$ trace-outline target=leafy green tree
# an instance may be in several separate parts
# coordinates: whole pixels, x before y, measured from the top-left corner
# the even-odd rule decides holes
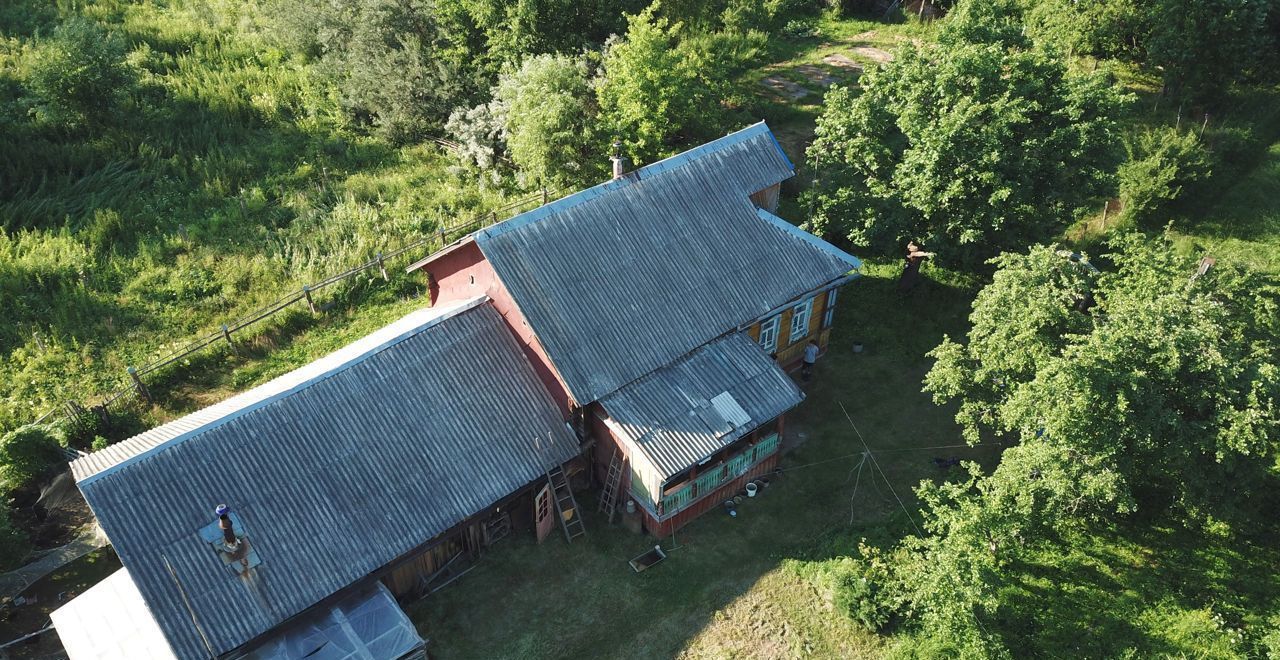
[[[639,163],[657,157],[680,128],[694,121],[699,110],[693,99],[705,95],[698,89],[696,73],[688,70],[676,48],[681,24],[671,24],[667,19],[655,17],[652,7],[628,19],[628,28],[625,39],[608,44],[603,63],[602,79],[596,87],[602,117],[611,129],[624,138],[633,159]]]
[[[1033,378],[1040,366],[1061,353],[1072,338],[1091,331],[1093,319],[1089,311],[1098,275],[1096,271],[1082,262],[1064,257],[1050,247],[1036,246],[1025,254],[1007,252],[991,260],[996,270],[990,283],[980,291],[974,300],[967,346],[947,339],[932,353],[939,365],[929,373],[927,387],[938,399],[959,401],[957,417],[967,441],[974,443],[997,428],[997,403],[1003,399],[1011,385]]]
[[[371,123],[380,135],[394,142],[408,142],[418,139],[440,127],[457,99],[466,98],[472,91],[464,74],[437,57],[435,52],[443,38],[426,3],[391,0],[363,0],[358,16],[353,22],[350,41],[340,53],[335,53],[341,71],[343,102],[355,118]]]
[[[518,64],[529,55],[548,54],[576,54],[585,49],[597,47],[609,36],[625,29],[624,12],[637,12],[649,4],[641,0],[624,0],[617,2],[602,0],[517,0],[513,2],[502,0],[466,0],[472,15],[485,32],[488,48],[498,60],[511,65]]]
[[[607,44],[601,77],[596,88],[603,124],[623,141],[630,157],[637,163],[651,162],[671,151],[678,136],[695,139],[711,138],[723,128],[724,106],[741,99],[742,75],[761,53],[765,39],[761,33],[714,33],[686,32],[682,24],[659,16],[657,3],[636,16],[629,16],[626,38]]]
[[[1148,63],[1162,69],[1166,93],[1176,99],[1211,105],[1217,103],[1226,87],[1250,71],[1270,45],[1267,29],[1267,15],[1271,3],[1254,0],[1159,0],[1150,7],[1150,34],[1147,45]]]
[[[380,136],[397,143],[413,142],[440,129],[453,108],[477,98],[490,82],[486,75],[493,65],[478,48],[483,39],[464,11],[454,5],[423,0],[348,0],[344,2],[314,3],[303,0],[279,0],[273,5],[277,31],[282,41],[319,60],[322,69],[336,82],[343,107],[355,125],[367,126]]]
[[[1112,242],[1114,270],[1098,273],[1082,259],[1047,246],[1034,247],[1026,254],[1002,254],[994,280],[976,299],[967,345],[947,340],[930,354],[938,360],[926,379],[926,389],[940,402],[959,402],[958,420],[971,443],[993,435],[1016,440],[989,475],[970,463],[966,480],[948,483],[924,482],[917,491],[925,507],[925,535],[904,540],[891,580],[929,636],[945,636],[966,653],[988,657],[1008,654],[990,634],[1000,603],[998,595],[1010,565],[1026,549],[1063,543],[1072,532],[1143,509],[1196,519],[1226,515],[1249,503],[1280,451],[1280,310],[1272,281],[1227,264],[1205,268],[1193,257],[1178,254],[1167,240],[1125,234]]]
[[[1129,158],[1119,169],[1120,196],[1125,214],[1143,226],[1161,225],[1166,222],[1187,188],[1205,180],[1212,174],[1212,158],[1195,133],[1166,128],[1143,132],[1127,144]]]
[[[1074,218],[1078,210],[1108,188],[1120,156],[1115,118],[1125,98],[1101,75],[1072,76],[1060,59],[1043,51],[1012,48],[1007,42],[975,43],[952,39],[948,45],[908,45],[901,49],[892,63],[868,72],[861,81],[862,93],[836,86],[827,95],[807,157],[816,181],[804,199],[810,215],[810,226],[820,234],[843,234],[857,244],[895,252],[907,239],[921,240],[944,259],[970,262],[1047,238]]]
[[[999,281],[978,297],[969,344],[961,346],[948,339],[931,354],[938,359],[925,382],[937,400],[960,402],[958,419],[971,442],[984,431],[1013,435],[1025,446],[1046,445],[1115,478],[1107,488],[1098,488],[1099,506],[1125,511],[1141,505],[1195,515],[1206,507],[1232,504],[1261,467],[1274,461],[1280,441],[1280,312],[1272,283],[1260,275],[1223,263],[1204,270],[1194,257],[1178,255],[1166,241],[1125,234],[1113,241],[1116,270],[1095,276],[1063,273],[1078,266],[1055,265],[1049,247],[1001,258]],[[1097,303],[1093,308],[1073,303],[1084,294]],[[1054,311],[1051,301],[1071,309]]]
[[[502,109],[505,140],[511,159],[530,182],[557,186],[578,184],[594,178],[587,174],[602,171],[597,155],[603,148],[592,149],[597,140],[595,104],[586,64],[582,59],[559,55],[541,55],[527,58],[519,69],[503,75],[494,91],[494,98]]]
[[[1022,10],[1017,0],[968,0],[959,4],[946,18],[946,27],[938,37],[943,44],[984,43],[998,43],[1013,48],[1028,48],[1032,43],[1026,35]]]
[[[32,424],[21,427],[0,436],[0,487],[7,492],[31,486],[66,462],[58,434],[50,427]]]
[[[1056,45],[1070,53],[1129,59],[1159,71],[1163,77],[1165,93],[1178,101],[1201,105],[1216,105],[1229,85],[1253,73],[1274,47],[1272,29],[1269,19],[1277,12],[1274,3],[1264,0],[1157,0],[1141,3],[1131,0],[1021,0],[1027,7],[1029,32],[1036,38]]]
[[[1150,4],[1140,4],[1134,0],[1023,0],[1027,6],[1027,25],[1029,34],[1036,39],[1053,44],[1070,54],[1091,56],[1099,58],[1116,58],[1141,59],[1150,28]]]
[[[96,23],[82,18],[74,18],[64,22],[54,31],[52,39],[40,48],[32,66],[27,84],[40,99],[40,112],[51,121],[70,126],[104,123],[135,82],[134,73],[125,62],[126,44],[119,35],[108,32]]]

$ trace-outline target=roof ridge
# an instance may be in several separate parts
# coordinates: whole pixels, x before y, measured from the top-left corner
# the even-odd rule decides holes
[[[483,248],[484,239],[492,238],[539,221],[551,215],[604,196],[635,181],[641,181],[682,168],[705,156],[761,135],[768,135],[791,171],[796,170],[765,121],[761,121],[722,137],[641,167],[625,174],[619,178],[609,180],[476,231],[473,235]]]

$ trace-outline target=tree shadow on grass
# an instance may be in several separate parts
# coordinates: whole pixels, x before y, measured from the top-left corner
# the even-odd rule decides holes
[[[1238,532],[1210,533],[1175,525],[1139,523],[1082,535],[1065,550],[1057,548],[1036,553],[1031,560],[1012,566],[1010,583],[1001,591],[1002,607],[997,617],[1001,635],[1014,654],[1032,657],[1104,657],[1130,652],[1149,657],[1194,653],[1196,641],[1176,631],[1176,622],[1205,609],[1222,616],[1226,627],[1256,627],[1280,606],[1280,581],[1273,568],[1280,563],[1280,535],[1273,524],[1256,524]]]

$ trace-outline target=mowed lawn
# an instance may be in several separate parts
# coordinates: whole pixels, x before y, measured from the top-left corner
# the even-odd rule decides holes
[[[894,491],[919,523],[913,488],[921,479],[943,475],[930,461],[935,456],[992,459],[995,449],[923,449],[961,442],[950,411],[933,405],[920,386],[931,360],[924,355],[946,334],[963,334],[972,292],[930,281],[904,300],[895,293],[897,265],[868,266],[866,276],[843,289],[831,350],[820,362],[805,403],[788,416],[783,473],[758,497],[744,502],[736,519],[714,510],[663,542],[670,558],[642,574],[633,573],[626,561],[658,542],[653,537],[636,535],[588,514],[588,537],[569,546],[558,533],[540,546],[523,534],[500,543],[467,576],[408,609],[438,658],[591,657],[625,658],[692,657],[855,657],[880,655],[883,642],[831,610],[829,597],[783,565],[786,559],[805,557],[835,534],[847,534],[855,543],[857,530],[879,525],[892,529],[910,529]],[[893,486],[878,478],[870,461],[856,474],[864,445],[841,409],[843,404]],[[594,515],[595,495],[579,493],[580,503]],[[856,340],[866,345],[859,355],[850,350]]]

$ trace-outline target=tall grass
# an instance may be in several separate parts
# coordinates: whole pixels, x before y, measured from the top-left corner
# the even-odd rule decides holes
[[[452,170],[433,146],[396,147],[349,128],[332,85],[308,62],[277,47],[262,16],[262,0],[177,0],[165,4],[107,0],[90,4],[20,0],[0,10],[0,77],[0,305],[8,316],[0,332],[0,432],[31,419],[68,398],[87,403],[125,383],[124,367],[142,364],[308,283],[400,246],[435,229],[501,204],[501,192],[481,189]],[[57,24],[77,16],[92,19],[126,40],[135,87],[124,91],[115,110],[95,116],[84,126],[60,125],[43,116],[25,80]],[[363,286],[325,293],[349,301],[396,302]]]

